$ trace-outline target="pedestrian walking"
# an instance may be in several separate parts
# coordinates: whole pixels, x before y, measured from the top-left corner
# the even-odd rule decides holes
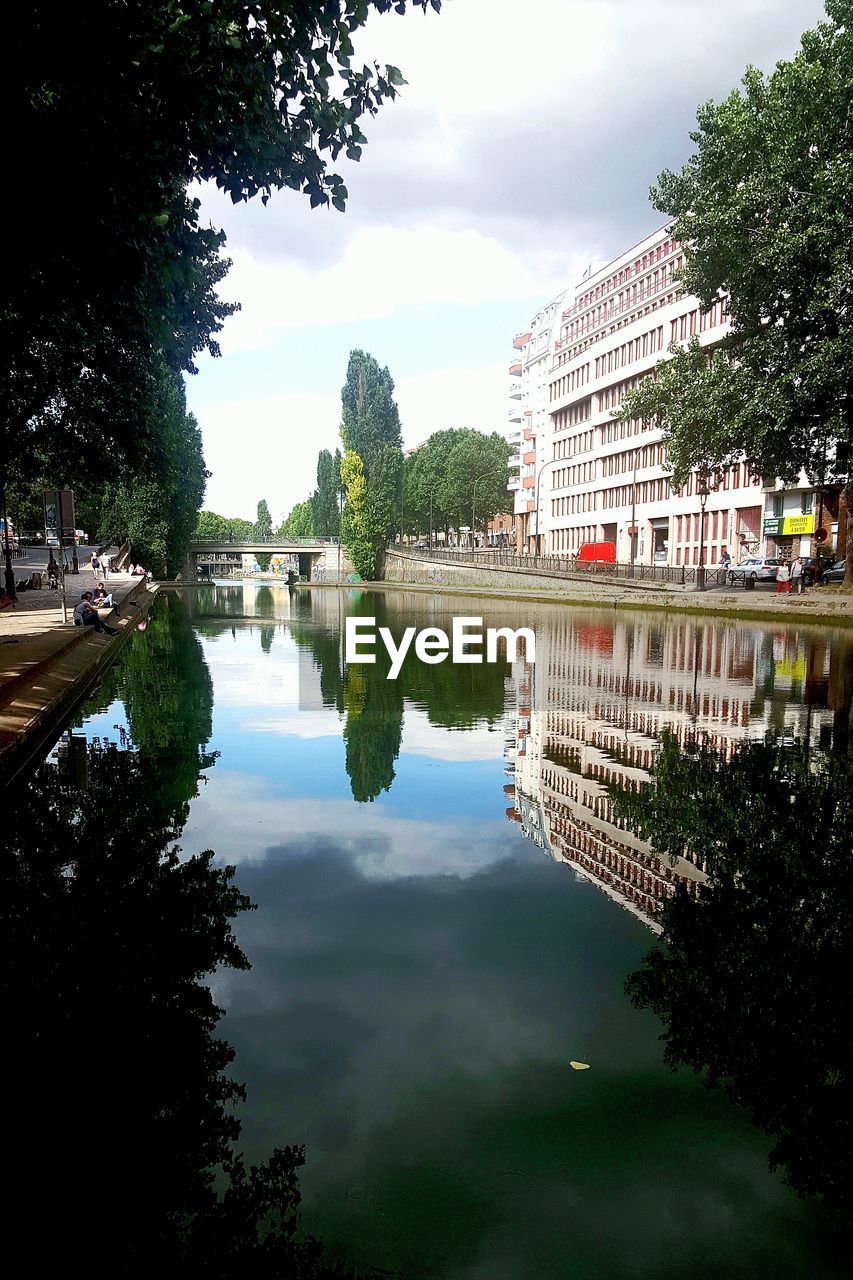
[[[97,583],[101,570],[101,563],[98,555],[96,551],[92,551],[90,559],[90,563],[93,575],[93,580]]]
[[[776,578],[776,594],[782,593],[786,594],[790,593],[790,572],[787,562],[781,562],[777,569]]]
[[[802,559],[798,556],[794,561],[791,570],[791,582],[795,590],[798,594],[802,594],[804,582],[803,567]]]

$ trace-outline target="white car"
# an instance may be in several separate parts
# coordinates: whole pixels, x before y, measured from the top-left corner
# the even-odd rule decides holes
[[[780,558],[764,557],[752,557],[730,567],[728,574],[729,583],[733,586],[737,583],[744,584],[747,580],[751,580],[753,584],[757,582],[766,582],[775,581],[778,567],[781,562]]]

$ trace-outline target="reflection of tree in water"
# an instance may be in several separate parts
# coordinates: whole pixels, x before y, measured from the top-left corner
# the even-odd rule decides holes
[[[218,967],[248,968],[231,929],[234,916],[251,905],[233,882],[233,869],[213,867],[211,852],[183,860],[176,847],[200,769],[214,759],[202,751],[210,733],[211,685],[199,648],[183,625],[185,613],[170,603],[134,641],[100,700],[123,696],[137,749],[76,739],[5,794],[1,913],[7,941],[2,980],[3,1008],[15,1042],[8,1059],[13,1073],[5,1124],[7,1168],[13,1176],[6,1203],[8,1218],[39,1272],[84,1264],[89,1275],[150,1276],[158,1268],[192,1277],[320,1277],[345,1274],[323,1261],[317,1244],[296,1240],[300,1148],[277,1149],[267,1163],[247,1171],[232,1147],[240,1131],[235,1109],[244,1091],[226,1072],[234,1053],[215,1033],[220,1016],[206,980]],[[172,620],[171,638],[157,625]]]
[[[626,986],[635,1004],[653,1009],[664,1024],[665,1059],[672,1066],[688,1065],[711,1085],[722,1086],[776,1140],[770,1158],[800,1195],[821,1195],[829,1203],[850,1208],[853,1198],[850,1162],[853,1055],[853,1003],[849,976],[853,969],[853,865],[849,838],[853,825],[853,768],[848,753],[810,755],[806,745],[774,740],[744,743],[728,762],[701,748],[681,753],[673,737],[665,737],[652,784],[637,793],[624,792],[615,800],[618,811],[657,851],[674,856],[689,850],[707,865],[708,880],[694,899],[680,888],[663,909],[664,936]]]
[[[216,755],[203,751],[212,733],[213,686],[200,643],[194,632],[189,611],[182,598],[165,592],[156,602],[148,617],[146,631],[134,633],[119,662],[107,672],[95,699],[102,708],[117,698],[123,702],[133,743],[150,761],[161,766],[157,795],[167,804],[185,803],[197,794],[199,771],[213,763]]]
[[[448,658],[442,664],[426,665],[417,658],[412,644],[396,681],[387,679],[391,663],[386,648],[378,638],[378,627],[387,627],[399,646],[405,625],[389,608],[384,596],[373,596],[351,602],[348,613],[377,618],[376,663],[343,666],[341,638],[333,629],[291,624],[291,633],[299,646],[310,651],[319,670],[323,704],[345,714],[346,767],[355,800],[371,801],[392,786],[402,738],[404,699],[424,708],[431,724],[447,728],[467,728],[479,723],[495,724],[504,712],[506,663],[454,666]]]
[[[386,654],[378,653],[376,665],[351,666],[347,671],[344,692],[346,719],[343,734],[346,748],[345,761],[354,799],[361,802],[372,801],[383,791],[390,789],[395,776],[394,765],[399,754],[402,734],[403,708],[403,692],[399,681],[386,679],[390,663]]]
[[[306,1276],[333,1274],[318,1262],[316,1247],[293,1242],[300,1150],[285,1149],[259,1169],[246,1172],[230,1146],[240,1131],[233,1109],[243,1090],[224,1073],[234,1054],[214,1033],[220,1014],[203,979],[221,965],[248,968],[232,932],[231,919],[250,904],[233,883],[233,869],[214,868],[209,853],[181,861],[172,843],[181,827],[179,811],[161,800],[162,762],[106,743],[89,748],[84,790],[63,763],[46,763],[7,796],[2,895],[9,941],[2,979],[7,1024],[14,1028],[14,1105],[6,1115],[13,1172],[12,1219],[42,1264],[53,1251],[67,1264],[83,1257],[115,1275],[148,1275],[152,1266],[165,1265],[196,1275]],[[217,1168],[227,1171],[224,1199],[213,1190]]]

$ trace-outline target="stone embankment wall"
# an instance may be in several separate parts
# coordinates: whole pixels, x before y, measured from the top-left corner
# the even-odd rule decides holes
[[[479,565],[473,566],[441,559],[431,560],[386,550],[380,572],[383,581],[439,587],[506,589],[511,593],[538,592],[546,591],[567,598],[575,597],[579,602],[597,601],[608,602],[624,597],[627,593],[684,599],[685,589],[658,583],[605,582],[580,574],[571,577],[508,567],[492,568]]]
[[[840,594],[832,588],[818,588],[800,595],[776,595],[766,592],[746,592],[741,589],[698,592],[694,588],[658,582],[602,581],[598,575],[589,579],[578,573],[573,576],[506,567],[493,568],[414,556],[387,549],[380,567],[380,578],[386,585],[403,584],[416,588],[497,595],[503,593],[509,599],[552,599],[571,604],[626,608],[638,608],[721,615],[757,620],[774,617],[820,623],[853,624],[853,597]]]

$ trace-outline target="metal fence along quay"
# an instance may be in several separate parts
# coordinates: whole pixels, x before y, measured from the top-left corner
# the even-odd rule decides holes
[[[618,580],[657,582],[677,586],[701,587],[704,573],[704,587],[725,586],[729,572],[721,567],[712,569],[702,566],[669,566],[610,562],[590,563],[579,562],[566,557],[514,552],[500,548],[478,550],[447,548],[417,549],[393,544],[388,547],[389,552],[421,561],[442,560],[448,563],[496,569],[527,570],[550,576],[580,580],[594,578],[601,581]]]

